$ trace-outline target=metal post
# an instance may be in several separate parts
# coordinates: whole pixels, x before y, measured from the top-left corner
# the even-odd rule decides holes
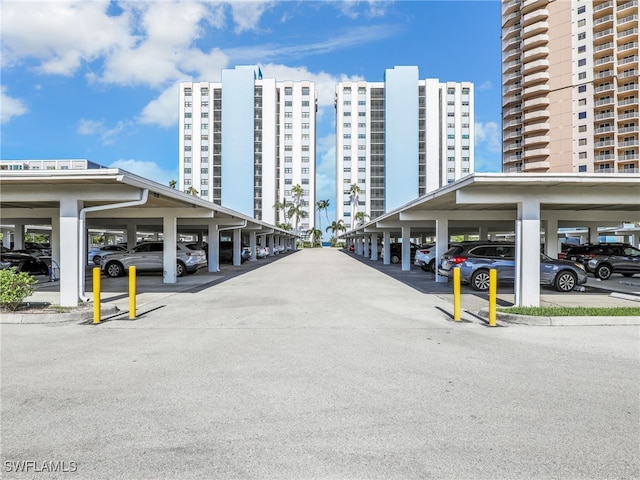
[[[136,319],[136,266],[130,266],[129,269],[129,319]]]
[[[493,327],[496,326],[496,313],[497,291],[497,270],[492,268],[489,272],[489,326]]]
[[[461,309],[461,289],[460,272],[460,268],[456,267],[453,271],[453,280],[454,302],[454,321],[460,321]]]
[[[99,324],[101,320],[100,314],[101,314],[100,298],[101,280],[101,271],[99,267],[95,267],[93,270],[93,324]]]

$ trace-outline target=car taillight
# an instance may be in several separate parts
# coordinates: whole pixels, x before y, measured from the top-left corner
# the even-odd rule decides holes
[[[430,252],[430,250],[429,250],[422,249],[418,251],[419,253],[424,254],[429,254]]]
[[[467,257],[451,257],[449,260],[450,263],[455,264],[459,264],[465,262],[467,259]]]
[[[190,251],[186,251],[188,252],[185,252],[187,256],[191,256],[192,254],[192,252]]]
[[[592,259],[596,257],[596,254],[595,253],[591,253],[588,255],[589,259]]]

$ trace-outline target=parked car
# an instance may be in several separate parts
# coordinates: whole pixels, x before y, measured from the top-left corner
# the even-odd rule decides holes
[[[25,253],[11,252],[4,252],[0,254],[0,269],[16,268],[20,272],[26,272],[33,275],[49,275],[49,266],[42,260],[39,257]]]
[[[390,263],[396,264],[400,262],[402,257],[402,243],[400,242],[390,243]],[[410,257],[411,261],[414,261],[417,250],[421,248],[421,246],[412,242],[410,245]]]
[[[422,270],[430,272],[435,273],[436,267],[436,262],[435,258],[436,254],[436,244],[428,244],[423,246],[416,250],[415,255],[414,264],[420,266]]]
[[[100,265],[102,257],[109,254],[119,252],[123,252],[128,251],[126,247],[122,245],[106,245],[104,246],[91,248],[88,252],[88,263],[93,263],[96,265]]]
[[[256,249],[256,257],[259,258],[266,258],[269,254],[269,248],[265,246],[257,246]]]
[[[24,242],[24,249],[31,250],[37,250],[42,252],[41,255],[51,255],[51,248],[49,244],[45,245],[40,243],[34,242]]]
[[[219,258],[220,262],[233,263],[233,241],[228,241],[224,240],[220,241],[219,252]],[[240,258],[242,263],[250,258],[250,250],[247,244],[242,244],[241,247],[242,249]]]
[[[460,278],[462,283],[470,284],[475,290],[486,291],[489,287],[489,271],[495,268],[499,282],[513,282],[515,278],[515,244],[508,242],[473,241],[452,244],[442,257],[438,273],[443,276],[452,277],[454,268],[460,267]],[[585,284],[587,280],[586,271],[581,263],[564,260],[554,259],[540,253],[540,284],[551,286],[562,292],[569,292],[579,285]]]
[[[150,241],[141,243],[129,251],[107,255],[102,257],[100,267],[104,274],[110,277],[118,277],[124,275],[130,266],[135,266],[138,272],[144,272],[163,271],[163,252],[164,242],[160,241]],[[176,273],[179,278],[187,273],[194,273],[199,269],[207,266],[205,251],[189,248],[185,242],[178,242],[176,247],[177,249],[177,258]]]
[[[597,257],[603,257],[611,255],[624,255],[624,247],[631,247],[631,245],[618,242],[604,242],[600,243],[588,243],[570,247],[564,254],[564,259],[583,263],[586,269],[588,262]]]
[[[597,255],[587,262],[587,270],[592,273],[598,278],[602,280],[607,280],[614,273],[619,273],[626,277],[632,276],[635,274],[640,274],[640,250],[628,244],[622,244],[625,246],[614,246],[606,250],[606,254],[602,255]]]

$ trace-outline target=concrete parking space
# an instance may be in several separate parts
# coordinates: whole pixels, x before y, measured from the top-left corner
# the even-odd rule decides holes
[[[474,478],[510,479],[517,478],[639,478],[640,422],[637,349],[640,339],[638,327],[527,327],[489,328],[471,316],[456,324],[447,313],[451,303],[439,294],[425,294],[335,249],[304,250],[263,264],[247,265],[245,273],[211,285],[203,284],[181,294],[149,290],[148,314],[134,321],[109,321],[96,326],[70,322],[59,324],[1,325],[1,465],[44,461],[75,462],[74,478],[97,480],[218,478],[273,479],[369,478],[373,479]],[[5,469],[3,478],[29,478]],[[39,473],[37,478],[59,478],[64,475]]]

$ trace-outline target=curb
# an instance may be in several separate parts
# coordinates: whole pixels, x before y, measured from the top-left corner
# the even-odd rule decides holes
[[[496,320],[510,324],[533,326],[619,326],[640,325],[640,317],[636,316],[556,316],[552,317],[542,316],[530,316],[496,312]],[[488,318],[488,309],[483,309],[478,312],[478,315],[484,318]]]
[[[89,308],[82,306],[68,312],[60,313],[20,313],[2,312],[0,319],[0,324],[37,324],[58,323],[87,320],[93,318],[93,307]],[[112,315],[120,310],[115,306],[103,306],[101,309],[101,316]]]

